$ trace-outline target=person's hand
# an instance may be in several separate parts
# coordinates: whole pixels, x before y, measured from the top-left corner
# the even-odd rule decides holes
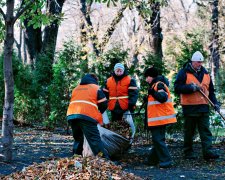
[[[148,91],[149,96],[150,95],[153,95],[155,92],[156,91],[152,88],[151,87]]]
[[[191,83],[191,86],[194,92],[196,91],[200,91],[201,90],[201,86],[200,88],[197,84],[194,83]]]
[[[214,110],[218,112],[220,111],[220,105],[219,104],[215,104],[214,106]]]

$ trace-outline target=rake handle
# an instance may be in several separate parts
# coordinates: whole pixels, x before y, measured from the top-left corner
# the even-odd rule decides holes
[[[209,96],[205,96],[207,95],[201,90],[199,90],[199,91],[208,101],[212,106],[213,108],[215,106],[213,102],[207,97]],[[220,116],[221,116],[224,121],[225,119],[225,118],[221,113],[219,110],[215,112],[218,112]]]

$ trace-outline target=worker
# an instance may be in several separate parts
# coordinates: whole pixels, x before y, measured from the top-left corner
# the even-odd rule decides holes
[[[97,124],[102,124],[102,114],[107,108],[108,103],[106,98],[104,94],[98,85],[98,77],[94,74],[86,74],[81,80],[80,84],[75,88],[74,88],[72,92],[72,96],[70,102],[67,112],[67,119],[72,129],[73,137],[74,138],[73,153],[76,154],[82,155],[84,138],[84,135],[94,155],[96,155],[101,152],[105,158],[109,159],[108,153],[106,151],[103,146],[97,126]]]
[[[105,86],[103,90],[106,96],[109,101],[108,106],[108,108],[111,112],[112,122],[119,121],[121,122],[123,118],[124,113],[129,110],[131,113],[134,112],[135,107],[138,97],[138,88],[136,84],[136,81],[128,75],[128,73],[123,64],[119,63],[115,63],[114,70],[111,77],[106,80]],[[132,124],[133,122],[133,118],[131,123]]]
[[[204,61],[204,58],[201,52],[197,51],[192,55],[191,61],[184,64],[183,68],[178,72],[174,85],[175,91],[177,93],[180,95],[180,104],[181,102],[184,118],[184,159],[196,159],[197,157],[193,150],[193,136],[194,138],[196,128],[197,128],[200,136],[202,147],[203,158],[206,160],[215,159],[219,158],[219,155],[213,151],[212,146],[212,134],[210,130],[209,117],[209,106],[208,102],[198,90],[202,90],[215,105],[215,110],[219,110],[220,107],[218,102],[214,93],[214,86],[211,79],[209,74],[205,68],[202,65]]]
[[[151,131],[152,137],[153,146],[150,151],[148,158],[147,165],[159,165],[160,168],[168,168],[172,166],[172,159],[166,144],[165,141],[166,126],[176,122],[176,116],[172,101],[170,92],[168,87],[169,85],[168,79],[162,75],[159,75],[157,68],[153,67],[147,68],[144,74],[146,81],[149,85],[147,101],[148,101],[147,108],[147,125],[149,130]]]

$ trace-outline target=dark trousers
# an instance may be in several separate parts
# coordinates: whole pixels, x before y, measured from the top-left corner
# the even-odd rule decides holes
[[[81,119],[73,119],[75,120],[71,120],[70,123],[72,129],[74,141],[74,144],[73,149],[74,153],[82,155],[83,147],[83,143],[84,137],[82,136],[85,136],[87,140],[94,155],[96,155],[100,152],[104,153],[103,154],[103,157],[108,158],[109,158],[108,154],[104,148],[103,144],[100,137],[99,131],[97,127],[97,123]]]
[[[207,113],[197,113],[199,114],[194,114],[186,116],[183,117],[185,117],[184,128],[184,153],[187,154],[193,152],[193,140],[195,133],[197,127],[200,136],[202,147],[203,155],[207,155],[206,154],[211,152],[212,140],[212,134],[209,128],[209,114]]]
[[[156,126],[158,127],[153,127],[149,128],[151,132],[152,136],[153,147],[152,148],[150,151],[150,153],[148,158],[150,162],[155,163],[159,163],[159,165],[164,166],[171,165],[172,161],[172,159],[168,150],[167,146],[165,142],[165,136],[166,126]]]
[[[111,114],[112,118],[111,116],[112,122],[115,122],[122,121],[123,113],[118,113],[120,114],[113,112],[111,112]]]

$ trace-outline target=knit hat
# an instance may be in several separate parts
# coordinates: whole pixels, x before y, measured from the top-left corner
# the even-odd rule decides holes
[[[119,63],[117,63],[116,65],[115,63],[114,70],[114,71],[118,69],[120,69],[124,71],[124,69],[125,69],[123,64]]]
[[[204,58],[201,52],[197,51],[192,55],[191,61],[198,61],[203,62],[204,60]]]
[[[155,67],[151,67],[151,68],[146,69],[144,75],[145,77],[149,76],[154,78],[158,76],[158,71]]]

